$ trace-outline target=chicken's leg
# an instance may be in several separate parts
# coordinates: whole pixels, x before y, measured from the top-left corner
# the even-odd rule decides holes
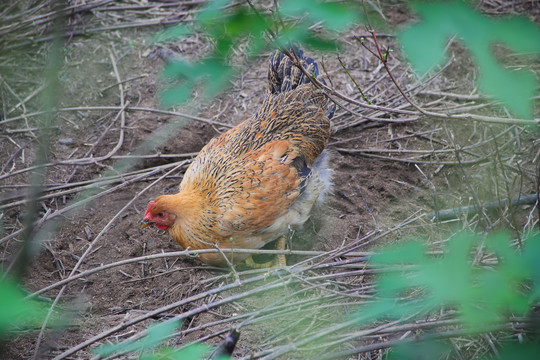
[[[284,254],[276,254],[273,261],[273,267],[285,267],[286,265],[286,258]],[[282,236],[277,240],[276,245],[276,250],[280,250],[284,251],[286,248],[286,236]]]
[[[286,259],[284,254],[276,254],[273,260],[263,263],[256,263],[251,255],[244,260],[245,264],[250,267],[256,269],[274,267],[286,267]],[[276,242],[276,250],[285,250],[286,242],[286,236],[281,236]]]

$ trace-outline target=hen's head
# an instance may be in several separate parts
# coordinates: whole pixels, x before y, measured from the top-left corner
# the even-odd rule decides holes
[[[142,228],[153,225],[161,229],[166,230],[175,223],[177,217],[174,213],[170,212],[169,207],[166,201],[163,201],[163,197],[159,197],[154,200],[150,201],[141,224]]]

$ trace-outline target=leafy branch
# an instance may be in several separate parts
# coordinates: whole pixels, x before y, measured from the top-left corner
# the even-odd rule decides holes
[[[516,18],[501,20],[496,20],[485,17],[470,9],[461,1],[418,3],[412,6],[418,12],[422,18],[421,22],[401,32],[399,37],[408,59],[419,74],[423,74],[444,61],[445,51],[445,42],[454,35],[461,39],[471,53],[479,68],[479,84],[482,91],[493,96],[500,101],[518,116],[527,119],[532,119],[532,98],[536,90],[537,84],[535,76],[527,71],[511,71],[501,66],[493,51],[493,44],[503,44],[513,51],[519,54],[540,54],[540,28],[526,18]]]
[[[319,50],[336,50],[336,43],[316,33],[310,28],[315,24],[319,24],[324,33],[336,33],[345,29],[359,20],[359,13],[350,4],[326,3],[312,0],[284,1],[270,14],[259,11],[248,1],[249,6],[236,7],[227,12],[223,11],[231,1],[226,0],[212,1],[200,12],[194,22],[195,26],[181,25],[170,28],[154,37],[156,42],[163,42],[189,36],[196,32],[201,33],[211,39],[213,46],[212,52],[200,61],[189,61],[182,59],[175,59],[169,62],[163,73],[163,77],[173,84],[163,94],[162,103],[167,106],[183,102],[189,99],[196,86],[202,84],[205,97],[211,98],[224,89],[232,77],[237,73],[231,63],[235,56],[233,50],[242,43],[247,43],[246,49],[242,51],[249,60],[269,49],[280,48],[286,50],[293,44],[301,43]]]

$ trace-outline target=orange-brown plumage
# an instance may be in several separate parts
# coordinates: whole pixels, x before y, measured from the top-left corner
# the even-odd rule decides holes
[[[163,195],[150,202],[143,221],[147,224],[153,224],[167,231],[183,248],[198,249],[210,248],[217,245],[221,248],[259,248],[285,234],[290,227],[301,226],[309,216],[310,210],[321,194],[331,187],[330,171],[326,166],[326,153],[324,149],[330,136],[330,116],[327,96],[312,86],[307,78],[282,54],[276,52],[271,59],[269,73],[269,92],[256,114],[225,133],[213,139],[203,148],[185,173],[178,193],[174,195]],[[199,255],[201,260],[207,263],[222,265],[226,263],[221,253]],[[306,68],[317,75],[317,66],[312,59],[302,57],[301,51],[296,50]],[[228,257],[235,263],[243,259],[248,255],[228,253]]]

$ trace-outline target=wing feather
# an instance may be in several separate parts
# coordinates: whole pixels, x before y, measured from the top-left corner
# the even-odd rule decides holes
[[[275,141],[265,145],[260,149],[241,157],[229,164],[230,168],[229,174],[224,178],[226,183],[217,187],[214,193],[218,210],[217,233],[222,236],[243,235],[262,231],[271,225],[290,208],[300,194],[300,185],[302,180],[292,163],[291,157],[284,157],[290,145],[287,141]]]

